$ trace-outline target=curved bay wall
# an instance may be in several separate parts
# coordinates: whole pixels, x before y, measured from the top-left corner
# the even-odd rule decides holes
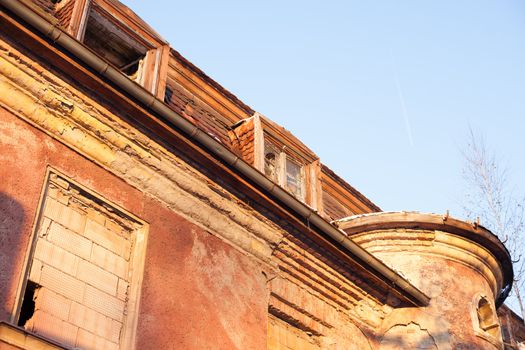
[[[497,302],[512,279],[512,274],[510,258],[504,246],[494,235],[484,228],[454,219],[431,214],[407,213],[381,213],[355,217],[343,220],[339,224],[356,242],[397,271],[432,299],[427,308],[396,308],[383,321],[377,346],[380,350],[401,349],[503,349],[499,324],[495,315]]]

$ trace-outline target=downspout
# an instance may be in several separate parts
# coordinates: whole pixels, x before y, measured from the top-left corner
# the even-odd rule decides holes
[[[358,263],[362,263],[374,271],[376,276],[390,283],[391,287],[408,295],[414,305],[428,305],[430,298],[379,260],[355,243],[343,233],[329,223],[313,210],[282,189],[217,141],[171,109],[163,102],[142,87],[131,80],[121,72],[103,60],[96,54],[65,32],[49,22],[24,4],[17,0],[0,0],[1,4],[43,34],[78,58],[92,69],[113,83],[154,112],[163,117],[193,140],[197,142],[214,155],[262,188],[269,192],[277,199],[282,202],[298,215],[306,220],[345,248],[356,259]]]

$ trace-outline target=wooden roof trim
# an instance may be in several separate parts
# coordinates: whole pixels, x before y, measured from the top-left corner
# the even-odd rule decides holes
[[[206,91],[209,95],[214,97],[217,101],[221,101],[225,106],[230,105],[226,108],[232,113],[238,116],[239,120],[246,117],[239,117],[247,115],[251,116],[256,112],[245,104],[232,93],[230,92],[210,77],[200,69],[184,57],[177,51],[171,47],[170,54],[170,58],[174,59],[183,69],[179,69],[170,62],[170,67],[180,72],[184,72],[186,77],[191,79],[195,85],[200,87],[200,89]],[[220,94],[221,98],[217,98]]]
[[[159,46],[168,44],[168,42],[161,37],[156,31],[143,20],[132,10],[128,7],[119,1],[115,0],[93,0],[93,4],[97,5],[102,8],[106,10],[110,9],[116,12],[119,15],[117,16],[113,13],[111,13],[114,17],[116,19],[120,22],[133,28],[137,30],[137,34],[136,32],[135,35],[146,35],[154,41],[159,42]]]
[[[298,156],[303,159],[308,163],[312,163],[320,158],[298,138],[285,128],[261,114],[257,113],[260,117],[263,130],[269,134],[273,138],[282,143]]]
[[[170,56],[169,60],[167,78],[167,85],[171,81],[180,85],[191,95],[198,99],[216,111],[219,116],[222,123],[229,126],[243,119],[249,118],[251,116],[231,103],[228,99],[214,88],[194,74],[191,70],[188,70],[185,66],[181,65],[179,61]]]
[[[361,201],[359,198],[357,198],[340,186],[340,184],[336,182],[331,178],[322,173],[321,178],[322,191],[326,194],[330,196],[338,203],[342,206],[347,208],[350,211],[355,214],[361,214],[373,212],[374,210]],[[340,217],[332,219],[341,219]]]
[[[350,195],[349,198],[356,198],[357,202],[353,201],[355,204],[360,203],[363,205],[364,212],[380,212],[383,210],[364,195],[336,174],[329,168],[325,164],[321,164],[322,176],[322,180],[326,181],[330,179],[334,185],[335,184],[343,190],[342,193],[347,193]]]

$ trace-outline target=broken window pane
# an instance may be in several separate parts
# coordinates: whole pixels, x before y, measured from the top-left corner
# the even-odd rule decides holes
[[[303,193],[302,189],[303,185],[302,176],[302,167],[298,164],[293,161],[287,156],[286,163],[286,179],[285,188],[289,191],[296,197],[303,200]]]
[[[280,152],[275,145],[271,144],[272,143],[266,141],[265,146],[264,170],[266,176],[273,181],[279,184],[279,175],[280,171],[279,162]]]
[[[96,7],[90,11],[84,37],[84,43],[90,48],[123,72],[133,80],[140,83],[142,79],[142,68],[148,48],[133,37],[128,34],[120,27],[115,24],[113,19],[104,15],[102,10],[98,10]]]

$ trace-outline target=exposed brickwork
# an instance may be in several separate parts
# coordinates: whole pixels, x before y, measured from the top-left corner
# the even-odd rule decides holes
[[[128,279],[128,264],[125,258],[116,254],[109,250],[97,244],[94,244],[90,261],[95,264],[99,266],[106,271],[108,271],[124,280]]]
[[[61,225],[56,222],[53,222],[50,227],[47,233],[45,234],[48,241],[56,247],[59,247],[81,258],[86,259],[90,258],[93,245],[92,241],[69,229]]]
[[[83,349],[99,349],[116,350],[119,348],[118,344],[112,342],[102,337],[100,337],[88,331],[83,329],[79,329],[77,339],[77,346]]]
[[[62,27],[66,28],[68,27],[71,20],[72,16],[73,9],[75,5],[75,0],[70,0],[58,10],[55,15],[59,22]]]
[[[77,335],[79,328],[57,317],[55,317],[43,310],[38,309],[34,314],[27,327],[34,332],[40,335],[42,335],[50,339],[54,339],[58,340],[63,344],[69,347],[73,347],[76,343]]]
[[[250,118],[233,130],[229,132],[230,141],[232,145],[232,149],[244,160],[249,164],[253,166],[254,164],[255,151],[254,147],[255,143],[255,128],[254,126],[255,122],[254,118]]]
[[[373,288],[368,281],[359,280],[348,273],[354,268],[342,262],[334,264],[334,259],[329,259],[329,254],[326,250],[321,254],[321,249],[316,243],[304,237],[292,237],[291,235],[284,238],[276,249],[274,255],[279,264],[280,276],[273,279],[270,284],[271,290],[269,309],[272,315],[293,325],[300,330],[318,336],[330,334],[332,330],[337,330],[332,339],[336,342],[342,342],[342,339],[351,338],[354,331],[342,326],[351,322],[350,314],[358,314],[359,308],[364,310],[359,315],[365,327],[377,328],[391,308],[380,300],[380,296],[369,295]],[[366,304],[362,304],[363,299],[367,300]]]
[[[522,318],[505,305],[502,305],[497,311],[498,318],[501,325],[502,335],[503,340],[505,345],[505,350],[519,350],[519,344],[525,344],[525,325]]]

